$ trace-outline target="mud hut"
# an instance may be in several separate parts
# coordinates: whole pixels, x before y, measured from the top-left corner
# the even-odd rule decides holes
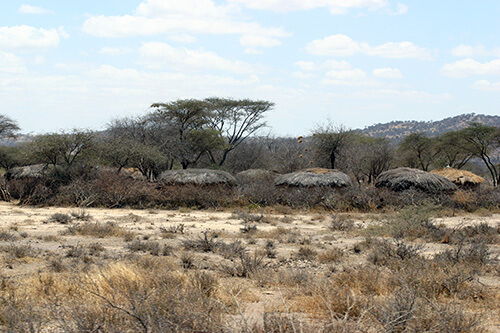
[[[412,189],[416,189],[428,193],[451,192],[457,190],[457,186],[454,184],[447,178],[443,176],[416,169],[408,168],[399,168],[387,171],[380,174],[375,183],[375,187],[380,188],[388,188],[397,192]]]
[[[48,167],[44,164],[35,164],[37,165],[32,165],[17,167],[15,167],[7,171],[4,176],[6,180],[21,179],[30,178],[37,179],[46,176],[48,171]]]
[[[477,175],[469,171],[457,169],[449,167],[441,168],[430,171],[430,173],[443,176],[445,177],[458,186],[464,188],[475,188],[481,185],[485,180],[484,178]]]
[[[296,172],[278,176],[275,181],[275,185],[280,186],[309,187],[329,187],[340,188],[352,186],[352,183],[348,175],[337,170],[318,168],[311,168]]]
[[[172,185],[198,185],[202,186],[213,185],[226,185],[231,186],[236,183],[236,179],[230,174],[221,170],[201,169],[185,169],[183,170],[168,170],[162,173],[159,177],[159,181],[165,184]]]

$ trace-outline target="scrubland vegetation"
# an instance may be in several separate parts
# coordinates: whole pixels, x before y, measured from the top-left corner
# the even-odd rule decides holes
[[[157,210],[141,211],[92,209],[77,211],[71,208],[21,208],[5,202],[2,206],[3,227],[0,233],[1,284],[0,289],[0,328],[9,332],[367,332],[490,332],[500,325],[500,267],[498,263],[500,228],[497,215],[482,218],[432,217],[443,213],[432,206],[411,207],[392,214],[301,213],[290,210],[287,214],[263,211],[201,212],[185,209],[174,211]]]
[[[500,144],[499,128],[477,124],[433,138],[418,133],[409,135],[398,145],[330,124],[314,129],[312,137],[286,138],[253,135],[264,127],[263,116],[274,105],[266,101],[212,99],[153,104],[151,112],[142,117],[115,119],[104,132],[80,131],[43,134],[26,143],[12,147],[0,146],[0,162],[9,177],[1,182],[1,196],[11,203],[1,203],[0,250],[0,330],[8,332],[494,332],[500,326],[500,223],[499,167],[493,157]],[[174,185],[157,181],[164,170],[186,168],[211,168],[237,172],[258,167],[282,174],[313,166],[339,169],[349,175],[355,185],[346,188],[275,186],[273,175],[240,179],[233,185]],[[376,178],[384,171],[400,166],[429,170],[447,165],[472,170],[488,179],[483,185],[436,194],[414,189],[398,192],[372,186]],[[13,135],[19,129],[14,121],[0,117],[0,135]],[[21,165],[40,165],[21,177],[8,172]]]

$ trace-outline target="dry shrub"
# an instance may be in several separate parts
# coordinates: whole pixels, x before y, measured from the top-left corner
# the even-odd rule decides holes
[[[234,192],[232,187],[227,185],[208,185],[204,186],[198,185],[162,185],[160,189],[161,196],[159,198],[161,205],[169,209],[173,209],[181,207],[194,207],[202,209],[208,209],[206,208],[216,209],[228,206],[234,202]]]
[[[296,259],[301,260],[313,261],[316,257],[318,253],[318,252],[310,247],[305,246],[301,246],[297,252],[294,255]]]
[[[69,224],[71,222],[72,218],[70,215],[62,213],[54,213],[56,214],[52,214],[47,221],[47,222],[52,223]]]
[[[340,249],[336,247],[332,247],[332,248],[326,250],[319,253],[317,257],[318,257],[319,262],[326,264],[327,263],[332,263],[332,262],[336,263],[340,261],[343,257],[344,256],[344,252]]]
[[[111,237],[119,237],[130,238],[134,233],[123,228],[112,222],[100,223],[102,222],[84,222],[82,223],[78,223],[68,226],[64,232],[63,230],[63,235],[78,235],[94,237],[100,238]]]
[[[371,251],[368,256],[367,260],[375,265],[388,266],[394,269],[397,269],[410,264],[415,264],[415,262],[422,259],[420,253],[423,247],[422,245],[407,244],[401,241],[392,242],[384,240],[379,241],[374,241],[370,243]]]
[[[199,252],[215,252],[218,247],[219,247],[221,243],[217,238],[217,234],[215,234],[207,230],[200,235],[196,238],[182,240],[183,249],[187,250],[191,250]]]
[[[271,177],[267,177],[263,178],[259,178],[252,181],[240,182],[237,187],[235,197],[238,203],[244,206],[252,205],[261,206],[268,206],[276,204],[277,201],[276,196],[277,191],[274,185],[274,179]]]
[[[349,231],[353,229],[354,227],[354,222],[348,217],[344,215],[338,214],[332,214],[331,217],[331,221],[329,227],[330,230],[335,231]]]
[[[458,208],[463,209],[468,211],[472,211],[476,209],[477,207],[475,194],[471,191],[461,189],[457,191],[452,195],[451,199],[456,206]]]
[[[159,200],[159,193],[153,184],[146,181],[138,180],[125,176],[109,170],[105,170],[100,172],[97,178],[91,180],[80,178],[75,180],[70,184],[60,188],[56,198],[54,199],[56,204],[61,205],[74,205],[82,207],[98,207],[102,206],[112,208],[117,208],[125,206],[144,208],[148,208],[156,206]]]
[[[157,242],[153,241],[142,241],[138,239],[130,243],[125,247],[132,252],[143,252],[148,253],[155,256],[165,255],[169,255],[172,253],[172,249],[170,246],[164,245],[163,246]]]

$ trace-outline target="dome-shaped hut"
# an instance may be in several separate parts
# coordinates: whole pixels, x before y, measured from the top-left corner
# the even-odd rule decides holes
[[[236,173],[235,176],[236,180],[240,183],[246,184],[256,182],[266,182],[264,181],[274,182],[274,180],[278,174],[276,172],[264,169],[249,169]]]
[[[344,173],[337,170],[318,168],[311,168],[292,173],[281,175],[276,178],[275,185],[280,186],[310,187],[329,187],[340,188],[352,186],[351,178]]]
[[[5,173],[4,177],[8,180],[18,179],[31,178],[41,178],[47,175],[48,167],[44,164],[35,164],[37,165],[32,165],[16,167],[10,169]]]
[[[202,186],[209,185],[227,185],[231,186],[236,183],[236,179],[230,174],[224,171],[207,169],[186,169],[182,170],[168,170],[163,172],[158,178],[160,182],[170,185],[198,185]]]
[[[416,189],[428,193],[451,192],[457,190],[456,185],[452,183],[449,179],[443,176],[416,169],[408,168],[398,168],[396,169],[386,171],[380,174],[376,180],[375,187],[380,188],[388,188],[396,192],[412,189]]]
[[[474,188],[480,186],[485,180],[484,178],[477,175],[469,171],[457,169],[449,167],[441,168],[430,171],[430,173],[443,176],[445,177],[458,186],[464,188]]]

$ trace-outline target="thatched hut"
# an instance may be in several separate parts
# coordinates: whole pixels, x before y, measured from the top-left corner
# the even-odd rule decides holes
[[[17,167],[15,167],[7,171],[4,176],[8,180],[17,179],[34,178],[32,179],[42,178],[47,175],[48,167],[44,164],[35,164],[37,165],[32,165]]]
[[[375,187],[380,188],[388,188],[396,192],[412,189],[416,189],[428,193],[451,192],[457,190],[456,185],[452,183],[449,179],[443,176],[416,169],[408,168],[398,168],[396,169],[386,171],[380,174],[375,183]]]
[[[165,184],[172,185],[204,185],[202,186],[211,185],[227,185],[231,186],[236,183],[236,179],[230,174],[224,171],[207,169],[185,169],[183,170],[168,170],[162,173],[159,177],[159,181]]]
[[[264,169],[247,169],[249,170],[242,171],[235,174],[235,177],[238,182],[244,184],[256,182],[266,182],[264,181],[274,182],[274,180],[278,174],[276,172]]]
[[[430,171],[430,173],[443,176],[445,177],[455,184],[460,187],[471,188],[477,187],[485,181],[485,179],[469,171],[457,169],[449,167],[441,168]]]
[[[281,175],[276,178],[275,185],[280,186],[310,187],[329,187],[340,188],[352,186],[352,182],[348,175],[337,170],[318,168],[311,168],[292,173]]]

